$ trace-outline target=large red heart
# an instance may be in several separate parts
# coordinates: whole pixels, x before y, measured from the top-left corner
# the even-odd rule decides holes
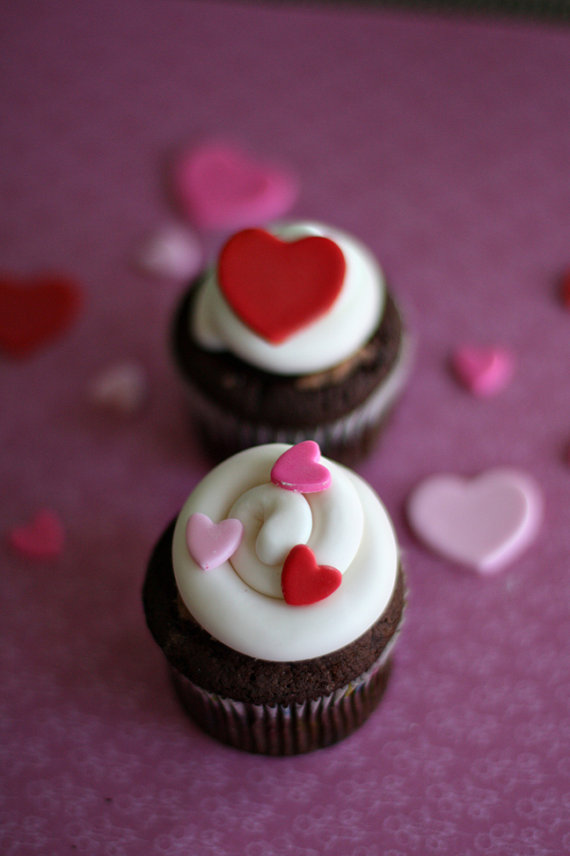
[[[343,252],[331,239],[320,236],[308,236],[292,242],[286,242],[261,229],[246,229],[234,235],[223,248],[219,260],[218,276],[221,290],[232,309],[250,329],[273,344],[279,344],[321,316],[332,306],[342,287],[346,267]]]
[[[288,554],[283,567],[281,579],[282,593],[287,604],[296,606],[309,605],[317,602],[329,596],[341,585],[342,575],[339,570],[331,566],[318,564],[311,549],[305,545],[295,545]]]
[[[0,349],[15,357],[24,357],[64,332],[76,315],[81,303],[81,292],[78,285],[71,279],[56,275],[46,275],[22,279],[7,275],[0,277]]]

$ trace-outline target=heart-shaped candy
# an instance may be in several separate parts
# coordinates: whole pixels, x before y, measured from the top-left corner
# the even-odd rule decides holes
[[[562,302],[566,309],[570,309],[570,267],[564,273],[561,280],[560,287],[560,294]]]
[[[345,272],[345,259],[340,247],[330,239],[322,236],[308,236],[292,242],[283,241],[262,229],[248,229],[235,234],[223,247],[219,258],[218,277],[222,293],[235,313],[252,331],[273,344],[279,344],[320,317],[333,305],[341,290]]]
[[[292,548],[285,561],[282,572],[281,585],[284,598],[287,604],[294,606],[300,606],[313,604],[329,596],[341,585],[342,575],[339,570],[331,566],[318,564],[312,551],[308,546],[300,544]]]
[[[82,293],[77,283],[70,279],[62,276],[46,274],[23,279],[8,275],[0,277],[0,349],[14,357],[24,357],[63,333],[75,318],[82,302]]]
[[[149,238],[140,248],[137,259],[137,267],[146,273],[155,276],[183,280],[190,279],[195,276],[200,267],[202,259],[202,249],[197,236],[191,231],[175,225],[169,225]]]
[[[212,142],[201,146],[183,156],[175,167],[176,192],[184,212],[196,225],[206,228],[236,229],[267,221],[284,214],[292,205],[297,195],[297,181],[288,171],[279,167],[257,161],[228,143]]]
[[[64,529],[59,517],[53,510],[45,508],[41,510],[27,523],[12,529],[8,536],[9,542],[13,549],[28,558],[40,560],[46,560],[56,558],[61,554],[64,543]]]
[[[542,498],[539,488],[529,476],[517,470],[508,468],[495,468],[469,480],[450,474],[434,475],[421,482],[410,495],[408,502],[408,519],[415,533],[426,545],[442,556],[484,573],[496,571],[508,564],[528,546],[536,534],[542,514]]]
[[[147,382],[144,369],[136,363],[125,362],[110,367],[95,378],[91,384],[90,393],[91,400],[96,406],[123,414],[133,414],[141,408],[147,395]]]
[[[459,348],[452,354],[451,361],[453,370],[458,380],[473,393],[480,396],[487,396],[495,394],[505,387],[513,374],[514,366],[514,359],[511,353],[504,348],[496,347],[479,347],[465,346]]]
[[[215,569],[232,556],[240,544],[243,534],[243,525],[240,520],[233,518],[227,518],[218,523],[213,522],[208,516],[197,511],[189,517],[186,528],[186,542],[190,555],[203,570]]]
[[[329,469],[320,462],[320,449],[317,443],[311,440],[305,440],[291,447],[278,458],[272,468],[270,476],[272,482],[278,486],[288,490],[304,493],[313,493],[325,490],[330,486],[331,478]]]

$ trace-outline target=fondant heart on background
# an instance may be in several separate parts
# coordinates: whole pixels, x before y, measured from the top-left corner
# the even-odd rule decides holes
[[[340,585],[342,581],[342,575],[339,570],[331,566],[318,564],[312,550],[308,546],[300,544],[292,548],[285,561],[282,572],[281,581],[283,595],[287,604],[295,606],[311,605],[331,595]]]
[[[260,336],[273,344],[279,344],[323,315],[334,303],[342,287],[345,271],[345,260],[341,249],[331,239],[320,236],[308,236],[292,242],[283,241],[262,229],[247,229],[236,234],[226,243],[221,252],[218,269],[218,277],[222,293],[233,310],[243,323]]]
[[[8,537],[11,547],[25,557],[38,560],[47,560],[57,558],[63,550],[65,536],[62,522],[54,510],[45,508],[37,512],[30,521],[14,528],[9,532]]]
[[[0,349],[14,357],[25,357],[64,333],[75,318],[82,303],[82,293],[77,283],[68,277],[47,274],[30,277],[26,279],[8,275],[0,276]]]
[[[514,357],[507,349],[493,346],[483,347],[464,346],[455,350],[451,357],[451,365],[457,379],[468,389],[477,396],[488,396],[497,393],[506,386],[512,376],[514,368]]]
[[[234,229],[257,224],[281,216],[289,210],[297,195],[297,181],[289,170],[259,161],[228,143],[222,142],[211,142],[198,147],[181,157],[175,167],[174,179],[176,193],[185,214],[196,226],[213,229]]]
[[[275,463],[271,471],[270,478],[273,483],[285,489],[302,493],[310,493],[323,491],[330,486],[331,478],[329,469],[319,461],[321,456],[319,445],[314,441],[308,440],[294,445],[280,456]]]
[[[421,482],[410,495],[407,508],[409,522],[416,535],[429,547],[440,555],[484,573],[496,571],[508,564],[529,545],[537,533],[542,514],[542,498],[538,486],[527,474],[514,469],[497,467],[469,480],[450,474],[434,475]]]
[[[197,512],[189,517],[186,528],[186,542],[190,555],[203,570],[210,570],[218,567],[231,557],[238,547],[243,536],[243,525],[240,520],[233,518],[227,518],[218,523],[213,522],[207,515]]]

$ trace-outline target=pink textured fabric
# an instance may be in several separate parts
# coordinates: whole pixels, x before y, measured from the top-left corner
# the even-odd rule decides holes
[[[570,326],[558,292],[559,274],[569,266],[570,33],[550,26],[321,7],[141,0],[4,4],[2,33],[0,261],[12,273],[65,269],[85,287],[85,310],[65,336],[22,361],[0,360],[0,518],[3,535],[42,507],[57,508],[67,532],[64,553],[48,565],[13,554],[4,538],[1,550],[2,798],[0,806],[0,849],[5,856],[38,854],[264,856],[404,856],[408,854],[544,856],[569,851],[568,570],[570,515],[568,466]],[[378,712],[350,740],[317,754],[285,760],[253,757],[216,745],[186,719],[172,692],[162,657],[146,630],[139,591],[151,546],[210,464],[188,432],[184,398],[166,349],[167,327],[181,286],[140,277],[131,265],[133,247],[176,215],[165,188],[168,162],[182,147],[221,136],[291,168],[300,178],[300,195],[292,215],[324,219],[356,234],[376,251],[419,339],[415,374],[379,449],[359,469],[380,493],[398,525],[408,577],[409,604],[390,686]],[[483,580],[425,552],[405,527],[404,504],[413,485],[434,471],[471,475],[498,464],[525,469],[539,482],[545,497],[545,519],[537,541],[511,568]],[[458,341],[503,342],[518,358],[512,383],[491,401],[467,396],[447,372],[448,353]],[[128,360],[147,370],[148,406],[128,421],[92,405],[85,391],[98,372]],[[228,236],[209,232],[202,235],[208,254]]]

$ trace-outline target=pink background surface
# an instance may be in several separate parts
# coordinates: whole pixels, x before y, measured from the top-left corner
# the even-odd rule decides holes
[[[568,30],[512,22],[476,22],[393,13],[136,0],[2,4],[1,265],[15,273],[58,268],[79,277],[86,294],[85,312],[66,336],[25,361],[0,361],[0,520],[3,536],[45,504],[59,511],[68,533],[64,553],[56,562],[29,562],[1,543],[2,640],[0,848],[3,854],[187,854],[395,856],[421,854],[536,856],[570,851],[568,571],[570,563],[569,440],[570,315],[556,298],[557,277],[570,262],[570,40]],[[378,253],[418,337],[418,360],[412,382],[381,447],[359,470],[379,491],[395,519],[408,566],[409,606],[391,685],[381,709],[356,735],[337,747],[293,760],[251,757],[215,744],[185,719],[170,689],[163,661],[144,624],[139,591],[150,547],[209,464],[188,432],[183,395],[166,350],[166,327],[182,284],[142,278],[130,264],[139,242],[174,217],[163,183],[165,162],[179,146],[220,135],[296,169],[302,187],[293,215],[322,218],[359,235]],[[404,500],[419,478],[441,469],[469,475],[502,463],[523,468],[534,476],[545,492],[546,518],[537,542],[514,566],[486,580],[429,555],[405,527]],[[516,351],[518,364],[512,384],[493,400],[476,400],[454,383],[445,365],[451,347],[467,341],[505,344]],[[88,383],[107,366],[128,359],[143,362],[151,388],[146,410],[129,418],[98,412],[87,399]],[[203,236],[210,250],[222,237]]]

